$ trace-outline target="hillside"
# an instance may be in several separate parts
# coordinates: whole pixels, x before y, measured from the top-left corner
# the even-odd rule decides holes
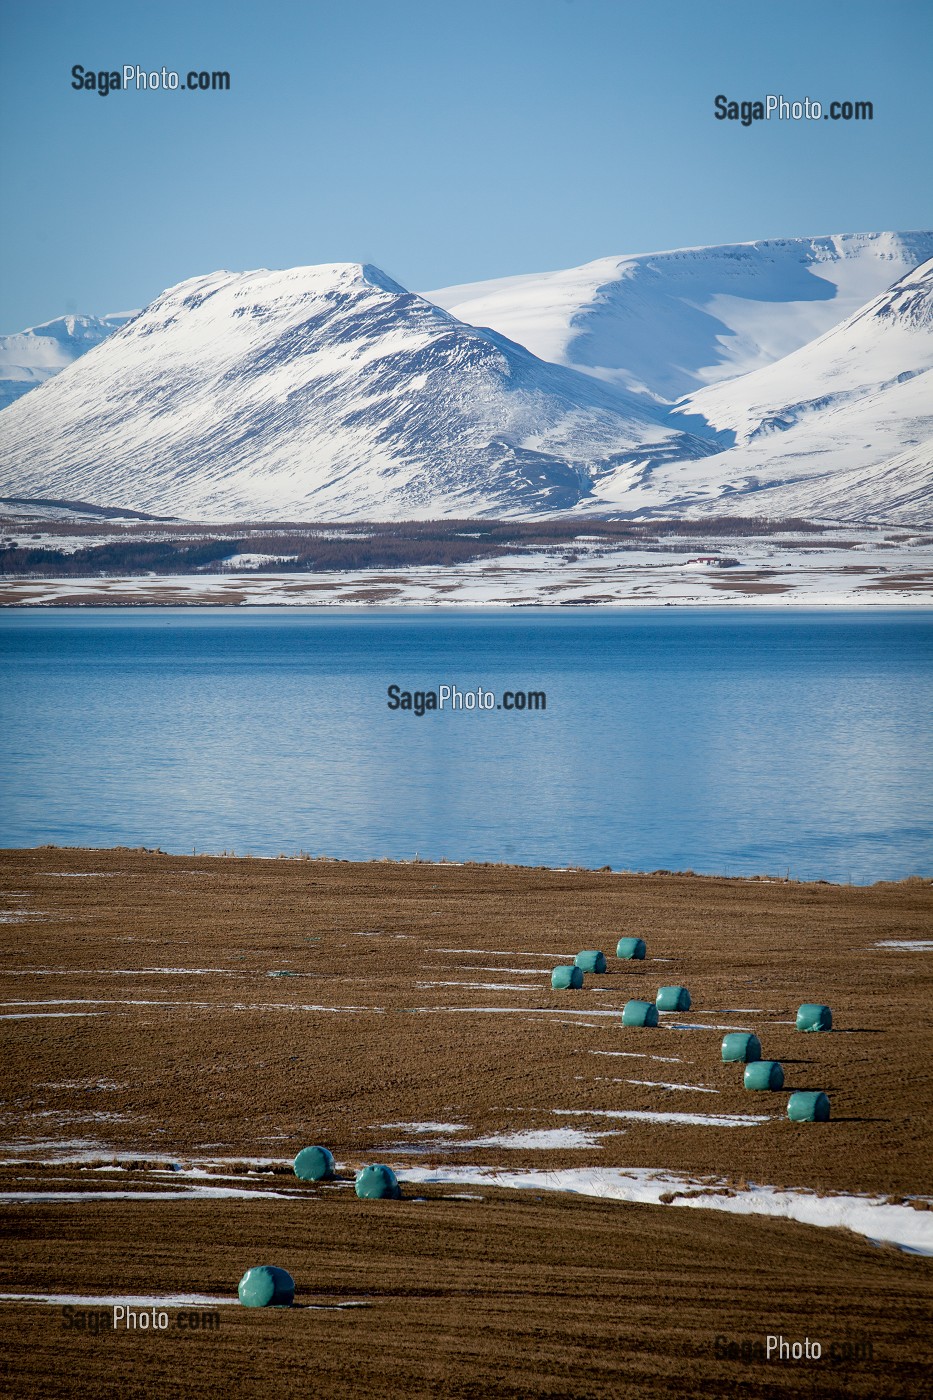
[[[677,482],[699,500],[714,500],[715,506],[748,511],[749,493],[768,514],[800,512],[830,516],[871,517],[919,521],[933,516],[933,261],[929,260],[834,329],[773,365],[689,396],[682,405],[685,424],[700,415],[713,430],[735,433],[735,447],[706,460],[701,474],[686,465],[675,472],[659,472],[653,484],[660,500],[668,503]]]
[[[832,328],[933,254],[933,232],[888,233],[772,240],[600,259],[576,268],[444,288],[425,295],[470,324],[492,327],[545,358],[668,402],[707,385],[750,372],[783,357]]]
[[[277,272],[217,273],[185,282],[163,294],[126,326],[55,379],[0,414],[0,494],[71,499],[198,518],[420,517],[439,514],[512,513],[572,508],[589,489],[590,474],[611,454],[634,452],[652,462],[709,452],[711,446],[666,423],[666,411],[570,369],[546,363],[498,334],[469,327],[367,265],[341,264]]]

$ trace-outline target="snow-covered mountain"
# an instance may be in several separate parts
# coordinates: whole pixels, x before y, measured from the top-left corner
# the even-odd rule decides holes
[[[496,333],[470,328],[368,265],[339,264],[280,272],[216,273],[175,286],[70,368],[0,414],[0,495],[73,499],[197,518],[407,517],[570,509],[589,491],[590,475],[609,459],[631,454],[649,463],[709,453],[712,446],[667,423],[667,413],[646,401],[566,367],[548,364]]]
[[[445,288],[424,294],[469,324],[491,327],[545,358],[666,401],[769,364],[828,331],[933,254],[933,232],[843,235],[766,241],[601,259],[580,267]]]
[[[136,314],[131,312],[98,317],[86,315],[68,315],[14,334],[0,336],[0,410],[27,392],[58,373],[104,340]]]
[[[734,446],[703,461],[699,470],[687,462],[643,473],[639,481],[603,478],[598,489],[604,505],[616,502],[628,509],[704,508],[774,516],[799,514],[841,518],[869,517],[920,522],[933,519],[933,257],[829,332],[771,365],[688,396],[677,409],[692,426],[700,416],[710,428],[734,435]]]
[[[499,308],[496,329],[481,328],[408,291],[374,267],[349,264],[198,277],[171,289],[88,353],[0,413],[0,496],[61,499],[198,519],[420,518],[578,511],[618,514],[719,512],[929,521],[933,512],[933,234],[882,234],[739,245],[609,260],[547,278],[507,279],[479,297],[434,293],[464,314]],[[532,349],[505,336],[503,326],[525,337]]]
[[[933,253],[933,232],[884,233],[776,240],[605,258],[574,268],[449,287],[423,295],[474,327],[490,327],[547,361],[563,364],[668,402],[703,386],[743,374],[772,362],[829,330]],[[59,371],[121,326],[133,313],[102,317],[70,316],[0,339],[0,408]]]

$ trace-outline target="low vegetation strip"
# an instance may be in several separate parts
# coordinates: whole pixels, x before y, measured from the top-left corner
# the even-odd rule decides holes
[[[573,562],[601,548],[651,550],[662,554],[696,550],[698,541],[746,538],[818,537],[835,549],[853,547],[846,530],[797,519],[774,520],[733,518],[592,521],[578,517],[531,521],[461,520],[366,523],[253,524],[217,525],[176,522],[43,518],[40,510],[29,521],[0,512],[0,575],[11,577],[71,578],[154,573],[170,576],[237,568],[237,556],[249,556],[249,572],[295,573],[449,566],[558,550],[564,562]]]

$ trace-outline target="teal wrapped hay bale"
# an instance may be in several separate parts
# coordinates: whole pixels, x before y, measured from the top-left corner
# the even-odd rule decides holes
[[[776,1061],[760,1059],[747,1064],[744,1073],[744,1086],[746,1090],[778,1091],[784,1087],[784,1073],[782,1065]]]
[[[601,974],[606,972],[607,967],[605,955],[599,950],[582,950],[575,956],[574,965],[585,973]]]
[[[358,1173],[355,1180],[356,1195],[362,1199],[392,1199],[397,1200],[401,1198],[401,1189],[394,1172],[388,1166],[377,1164],[366,1167]]]
[[[262,1307],[271,1306],[284,1307],[293,1305],[295,1290],[295,1283],[291,1275],[285,1270],[275,1266],[264,1265],[249,1268],[238,1283],[238,1295],[240,1303],[247,1307]]]
[[[333,1179],[336,1161],[328,1149],[318,1146],[310,1146],[301,1150],[297,1155],[294,1161],[294,1173],[299,1179],[307,1181],[319,1181]]]
[[[832,1014],[830,1009],[827,1005],[806,1003],[801,1005],[798,1010],[796,1020],[796,1030],[801,1031],[829,1031],[832,1027]]]
[[[656,1027],[659,1023],[659,1017],[656,1005],[650,1002],[639,1000],[629,1000],[623,1010],[622,1022],[624,1026],[641,1027]]]
[[[576,965],[558,966],[553,969],[551,979],[552,989],[580,989],[583,985],[583,971]]]
[[[789,1098],[787,1109],[787,1116],[791,1121],[800,1122],[824,1122],[830,1119],[830,1101],[825,1093],[812,1091],[795,1091]]]
[[[731,1062],[746,1062],[759,1061],[761,1057],[761,1047],[760,1042],[754,1034],[738,1032],[730,1032],[723,1039],[721,1051],[722,1061],[726,1063]]]
[[[691,999],[689,991],[683,986],[666,986],[659,989],[656,998],[656,1004],[659,1010],[683,1012],[688,1011],[691,1006]]]
[[[616,955],[619,959],[628,960],[644,960],[646,955],[646,943],[641,937],[623,937],[617,942]]]

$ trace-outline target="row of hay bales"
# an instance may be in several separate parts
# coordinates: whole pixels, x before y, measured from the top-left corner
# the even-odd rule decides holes
[[[721,1053],[722,1062],[744,1064],[743,1081],[745,1089],[756,1091],[780,1091],[785,1081],[784,1069],[780,1062],[763,1058],[760,1040],[754,1033],[730,1032],[723,1039]],[[791,1093],[787,1106],[787,1116],[793,1122],[824,1122],[829,1120],[831,1107],[829,1097],[822,1091],[801,1091]],[[799,1008],[796,1021],[797,1030],[826,1030],[831,1028],[831,1012],[827,1006],[808,1003]]]
[[[290,1273],[276,1265],[257,1265],[246,1270],[238,1285],[238,1297],[241,1304],[247,1307],[289,1307],[293,1306],[296,1284]],[[401,1187],[393,1170],[384,1164],[372,1164],[358,1171],[355,1178],[355,1193],[361,1199],[401,1199]],[[298,1180],[316,1183],[334,1180],[336,1168],[334,1156],[325,1146],[313,1145],[301,1149],[294,1159],[293,1168]]]
[[[753,1091],[781,1091],[785,1079],[783,1067],[778,1061],[761,1059],[761,1042],[755,1034],[731,1031],[723,1039],[721,1053],[722,1063],[737,1062],[745,1065],[743,1080],[745,1089]],[[686,1012],[692,1008],[690,991],[680,984],[659,987],[654,1002],[634,998],[627,1002],[622,1013],[622,1024],[627,1027],[650,1028],[659,1026],[659,1012]],[[607,970],[607,958],[601,950],[591,949],[578,952],[573,964],[554,967],[551,977],[552,990],[582,989],[585,974],[604,974]],[[829,1121],[831,1102],[823,1091],[794,1091],[788,1100],[787,1115],[792,1122]],[[832,1029],[832,1014],[828,1005],[805,1002],[799,1007],[795,1023],[798,1032],[826,1031]],[[639,937],[622,937],[617,944],[616,955],[620,960],[645,960],[647,953],[646,941]]]
[[[360,1199],[401,1199],[401,1190],[398,1180],[391,1168],[382,1164],[375,1164],[362,1168],[355,1176],[355,1192]],[[294,1161],[293,1168],[297,1178],[304,1181],[317,1182],[332,1180],[335,1176],[336,1164],[332,1153],[327,1148],[320,1146],[309,1146],[299,1151]]]
[[[744,1087],[749,1090],[780,1090],[784,1084],[784,1072],[780,1062],[761,1059],[761,1044],[756,1034],[730,1031],[723,1039],[721,1051],[723,1063],[744,1063]],[[292,1307],[296,1286],[289,1272],[275,1265],[260,1265],[249,1268],[238,1283],[239,1302],[246,1307]],[[659,1026],[659,1011],[684,1012],[692,1009],[690,990],[680,985],[666,985],[658,989],[654,1002],[630,999],[622,1011],[623,1026],[647,1028]],[[401,1199],[401,1187],[393,1170],[384,1164],[370,1164],[356,1173],[355,1192],[360,1199]],[[585,974],[604,974],[607,970],[607,960],[601,949],[578,952],[573,964],[553,969],[551,983],[553,989],[582,989]],[[326,1146],[314,1145],[300,1149],[292,1164],[297,1179],[315,1183],[333,1180],[336,1169],[334,1156]],[[830,1114],[830,1099],[822,1092],[797,1091],[790,1096],[786,1113],[792,1121],[828,1121]],[[799,1031],[824,1031],[832,1028],[832,1015],[828,1006],[806,1002],[797,1011],[796,1026]],[[646,960],[646,941],[639,937],[623,937],[618,940],[616,955],[621,961]]]

